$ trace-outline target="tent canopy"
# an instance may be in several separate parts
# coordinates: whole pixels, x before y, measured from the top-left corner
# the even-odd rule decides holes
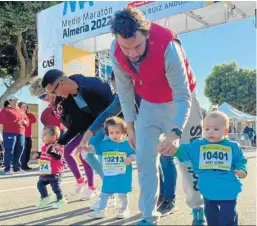
[[[234,119],[240,122],[247,121],[256,121],[256,116],[251,115],[238,110],[227,103],[226,102],[222,104],[218,107],[218,110],[223,112],[228,115],[228,116],[230,119]]]

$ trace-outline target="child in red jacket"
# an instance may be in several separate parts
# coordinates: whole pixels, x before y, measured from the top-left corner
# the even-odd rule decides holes
[[[67,202],[63,196],[62,191],[60,185],[61,180],[61,176],[64,172],[62,156],[63,156],[63,147],[59,146],[53,148],[52,144],[54,144],[58,141],[60,134],[60,129],[55,126],[47,126],[43,129],[42,140],[45,145],[42,148],[41,153],[34,154],[33,158],[39,158],[39,166],[40,174],[39,179],[37,185],[38,190],[41,196],[41,198],[37,204],[36,207],[44,207],[49,205],[52,201],[48,194],[46,187],[49,183],[52,188],[53,192],[56,194],[57,200],[52,206],[54,208],[62,208]]]

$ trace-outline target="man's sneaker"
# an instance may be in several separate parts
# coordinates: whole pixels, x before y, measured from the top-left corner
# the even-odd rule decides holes
[[[62,208],[68,203],[66,199],[64,198],[62,199],[61,199],[58,201],[54,203],[53,202],[52,208],[54,208],[58,209]]]
[[[78,194],[82,192],[86,189],[86,183],[84,182],[82,183],[77,183],[75,184],[74,189],[71,195],[73,196]]]
[[[53,199],[52,201],[51,197],[47,196],[49,197],[43,198],[42,198],[37,202],[36,207],[44,207],[48,206],[52,203]]]
[[[97,209],[87,215],[90,217],[96,219],[101,219],[106,217],[106,211],[104,210]]]
[[[193,220],[192,225],[195,226],[202,226],[206,225],[205,217],[204,216],[204,212],[203,208],[198,208],[200,209],[194,209],[192,210]]]
[[[17,170],[14,170],[14,174],[22,174],[27,172],[21,169]]]
[[[13,172],[11,171],[7,171],[6,170],[5,175],[13,175]]]
[[[157,225],[151,222],[149,222],[145,220],[142,220],[138,222],[137,225],[138,226],[145,225],[154,226]]]
[[[107,208],[112,208],[116,206],[116,201],[115,196],[111,196],[113,197],[110,197],[107,203]],[[100,208],[100,201],[101,197],[99,197],[99,199],[91,206],[90,207],[91,210],[96,210]]]
[[[127,208],[125,209],[118,209],[116,217],[118,219],[124,219],[128,217],[129,215],[129,209]]]
[[[83,196],[82,195],[81,200],[88,201],[86,200],[91,200],[93,198],[100,193],[99,192],[97,189],[94,189],[88,188],[85,192]]]
[[[175,202],[174,200],[165,200],[165,202],[164,200],[158,209],[158,212],[160,212],[162,217],[168,216],[169,215],[175,212],[176,211]]]

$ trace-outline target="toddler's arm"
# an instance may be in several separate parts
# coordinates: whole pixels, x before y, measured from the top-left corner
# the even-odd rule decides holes
[[[235,148],[234,155],[234,163],[235,169],[234,171],[235,173],[238,177],[243,179],[244,178],[247,176],[247,160],[243,154],[243,152],[240,146],[237,143],[237,147]]]

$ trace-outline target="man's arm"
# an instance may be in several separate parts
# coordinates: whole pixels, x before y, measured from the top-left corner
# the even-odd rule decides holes
[[[118,115],[121,111],[121,107],[118,95],[115,95],[113,102],[109,106],[109,107],[105,109],[105,111],[100,114],[95,120],[91,126],[90,126],[88,130],[89,130],[95,135],[98,130],[102,128],[105,121],[108,117],[114,116]]]
[[[134,86],[131,77],[121,68],[116,59],[114,55],[115,49],[115,45],[116,41],[115,39],[112,43],[110,51],[111,58],[112,62],[112,66],[115,76],[116,85],[117,89],[117,93],[118,93],[122,111],[126,122],[128,123],[132,123],[136,121],[135,97]]]
[[[177,41],[172,41],[168,46],[165,52],[165,64],[166,76],[169,84],[172,89],[173,93],[173,100],[176,106],[176,111],[173,123],[175,126],[183,130],[187,121],[189,117],[191,106],[191,95],[188,82],[187,73],[182,52],[180,45]]]

